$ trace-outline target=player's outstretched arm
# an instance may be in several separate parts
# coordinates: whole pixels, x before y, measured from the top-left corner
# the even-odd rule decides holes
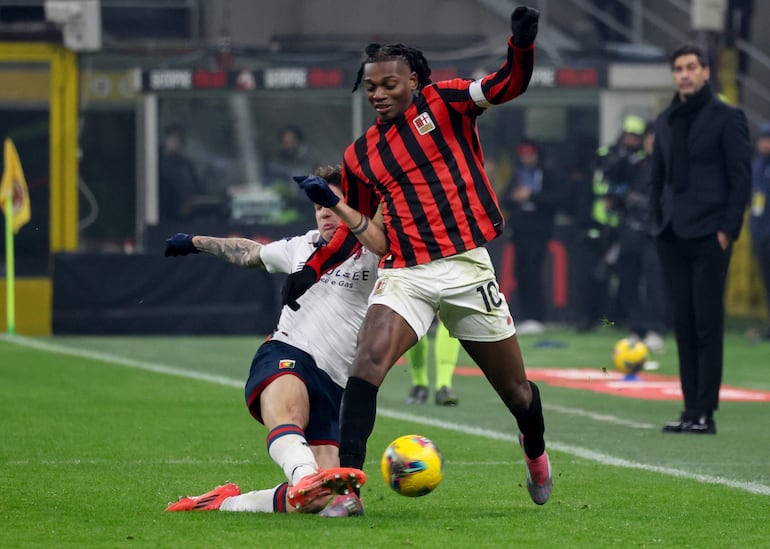
[[[240,266],[254,268],[264,268],[264,264],[261,258],[261,251],[262,245],[252,240],[243,238],[220,238],[207,236],[191,235],[183,233],[177,233],[166,240],[167,245],[164,256],[181,256],[193,253],[205,252],[220,258],[230,263]]]
[[[261,252],[262,244],[246,238],[220,238],[205,236],[194,236],[193,241],[197,249],[218,257],[230,263],[240,266],[254,268],[264,268],[264,264],[261,258]]]

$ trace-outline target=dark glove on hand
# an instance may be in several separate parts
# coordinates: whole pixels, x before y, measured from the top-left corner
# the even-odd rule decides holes
[[[299,271],[290,274],[286,277],[282,286],[282,305],[288,305],[292,310],[297,311],[300,307],[297,301],[317,280],[316,274],[313,268],[306,265]]]
[[[166,240],[165,257],[174,256],[183,256],[192,253],[199,253],[199,250],[193,245],[193,235],[182,233],[177,233]]]
[[[315,203],[324,207],[331,208],[338,204],[340,199],[330,188],[327,181],[318,176],[312,175],[310,176],[294,176],[293,178],[305,192],[308,197]]]
[[[525,6],[519,6],[512,12],[511,19],[512,42],[516,47],[525,48],[529,47],[534,41],[538,31],[538,23],[540,12],[536,9]]]

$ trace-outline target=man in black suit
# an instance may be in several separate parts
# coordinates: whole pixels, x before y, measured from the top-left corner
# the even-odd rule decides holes
[[[751,149],[746,118],[742,111],[723,102],[713,92],[709,83],[709,67],[704,52],[697,46],[686,45],[679,48],[669,57],[676,93],[669,107],[660,114],[655,123],[656,136],[650,177],[653,230],[672,313],[678,352],[680,376],[685,408],[679,420],[664,425],[663,432],[716,434],[713,413],[718,407],[723,366],[724,300],[726,278],[733,242],[739,235],[751,186]]]

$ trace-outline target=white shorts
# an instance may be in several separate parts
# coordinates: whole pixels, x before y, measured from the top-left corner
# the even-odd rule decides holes
[[[378,304],[386,306],[402,316],[413,329],[419,339],[426,334],[437,312],[451,335],[458,339],[472,341],[500,341],[517,333],[505,296],[500,293],[492,261],[486,248],[480,247],[460,254],[411,267],[379,270],[379,276],[369,300],[369,305]]]

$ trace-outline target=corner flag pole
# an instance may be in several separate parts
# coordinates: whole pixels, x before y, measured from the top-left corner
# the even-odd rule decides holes
[[[14,280],[15,276],[14,251],[14,238],[12,226],[13,212],[13,201],[12,197],[0,197],[4,205],[5,221],[5,239],[6,261],[6,306],[7,332],[14,335],[15,329],[15,285]]]
[[[29,193],[18,153],[11,139],[6,138],[4,144],[4,167],[2,177],[0,181],[0,202],[3,206],[5,221],[6,267],[6,295],[7,332],[12,335],[15,331],[15,293],[14,234],[18,232],[23,225],[30,221],[31,213]]]

